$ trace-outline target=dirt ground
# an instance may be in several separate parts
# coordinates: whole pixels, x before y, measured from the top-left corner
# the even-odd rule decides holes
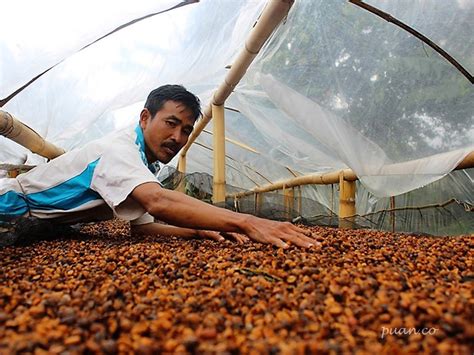
[[[365,230],[342,230],[318,227],[307,228],[321,244],[320,248],[305,250],[291,247],[287,250],[254,243],[240,245],[230,241],[219,243],[208,240],[186,240],[158,237],[131,238],[128,225],[116,221],[85,227],[83,237],[42,242],[28,247],[9,247],[0,249],[0,353],[68,354],[83,353],[128,353],[311,354],[368,353],[372,354],[441,353],[472,354],[474,350],[473,238],[469,236],[439,238],[405,235]]]

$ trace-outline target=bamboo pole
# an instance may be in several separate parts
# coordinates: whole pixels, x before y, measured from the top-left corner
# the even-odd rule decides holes
[[[62,149],[48,142],[35,131],[23,123],[7,112],[0,110],[0,134],[10,139],[28,149],[34,153],[39,155],[48,159],[53,159],[66,152]]]
[[[187,155],[179,155],[179,159],[177,169],[183,176],[182,182],[184,183],[184,178],[186,171],[186,165]],[[238,141],[225,137],[224,136],[225,141],[233,144],[238,146],[243,149],[245,149],[253,153],[260,154],[258,151]],[[248,166],[244,165],[244,167],[251,170],[258,175],[264,179],[271,184],[271,181],[264,176]],[[213,151],[214,155],[214,149],[207,146],[199,142],[195,142],[196,144],[201,146],[206,149]],[[179,184],[176,190],[181,192],[185,192],[185,188],[184,184]],[[203,132],[209,134],[214,138],[214,133],[207,130],[203,130]],[[254,180],[248,177],[250,181],[252,181],[256,186],[260,186]],[[236,160],[229,156],[224,157],[229,159]]]
[[[346,181],[344,178],[344,173],[340,171],[339,180],[339,186],[340,190],[339,195],[339,228],[352,228],[353,224],[353,217],[356,214],[355,201],[356,184],[355,181]]]
[[[256,193],[261,193],[273,191],[277,190],[281,190],[284,186],[289,187],[293,187],[302,185],[315,184],[330,184],[339,183],[339,175],[341,171],[344,175],[345,181],[353,181],[357,180],[357,176],[353,173],[351,169],[346,169],[344,170],[336,171],[328,173],[322,174],[315,174],[307,175],[289,179],[258,187],[251,190],[242,192],[236,194],[234,195],[238,197],[242,197],[250,195]]]
[[[456,167],[455,170],[460,170],[470,168],[474,168],[474,151],[472,151],[465,157],[463,159]]]
[[[176,189],[176,190],[184,193],[185,191],[185,181],[186,161],[186,156],[179,156],[178,167],[177,167],[182,176],[181,180]]]
[[[226,142],[228,142],[238,146],[241,148],[249,151],[256,154],[260,154],[260,152],[253,148],[239,141],[226,137],[225,138]],[[203,129],[202,132],[212,135],[212,132],[209,131],[205,129]]]
[[[212,110],[214,119],[213,126],[213,152],[214,160],[213,183],[213,204],[225,202],[225,133],[224,110],[224,105],[213,105]]]
[[[292,218],[292,212],[294,209],[294,188],[290,188],[284,187],[283,190],[284,202],[286,219],[288,220]]]
[[[396,206],[395,205],[395,196],[391,196],[390,199],[390,210],[391,210],[390,214],[391,224],[392,232],[395,232],[395,212],[394,210]]]
[[[243,77],[251,63],[258,54],[263,45],[268,38],[281,21],[288,13],[295,0],[270,0],[267,4],[260,17],[252,29],[243,48],[232,65],[224,80],[214,94],[211,103],[204,109],[202,119],[198,122],[186,144],[181,151],[181,156],[186,156],[187,152],[196,139],[212,118],[212,105],[223,105],[225,101]]]
[[[302,216],[302,195],[301,186],[296,187],[298,188],[298,211],[297,211],[299,216]]]
[[[261,214],[261,208],[263,204],[263,195],[260,193],[255,193],[254,195],[255,211],[255,215],[260,216]]]
[[[268,192],[282,189],[283,185],[291,187],[302,185],[315,184],[334,184],[339,183],[339,174],[342,170],[345,181],[354,181],[359,179],[351,169],[345,169],[322,174],[311,174],[307,175],[280,181],[275,183],[257,187],[251,190],[239,193],[235,196],[242,197],[255,193],[253,192]],[[413,164],[417,164],[427,159],[432,159],[432,157],[423,158],[405,162],[388,165],[382,170],[388,174],[398,174],[403,173],[404,169],[413,167]],[[474,151],[472,151],[462,159],[454,169],[454,170],[458,170],[470,168],[474,168]],[[449,153],[444,153],[435,156],[443,157],[441,156]]]
[[[186,169],[186,156],[179,155],[178,167],[178,171],[182,172],[180,173],[185,173]]]

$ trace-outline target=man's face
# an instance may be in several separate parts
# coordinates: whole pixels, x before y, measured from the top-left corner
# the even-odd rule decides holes
[[[170,100],[165,102],[162,108],[158,111],[153,119],[150,113],[146,108],[141,111],[140,118],[140,125],[143,131],[146,148],[145,154],[149,163],[153,162],[157,160],[163,163],[168,163],[188,141],[189,136],[193,130],[193,126],[195,121],[191,110],[179,102]]]

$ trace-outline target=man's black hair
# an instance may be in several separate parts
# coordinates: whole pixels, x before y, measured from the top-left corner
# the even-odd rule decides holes
[[[196,121],[201,114],[200,100],[192,93],[188,91],[181,85],[172,85],[168,84],[159,87],[150,92],[147,99],[144,107],[148,110],[153,118],[156,114],[163,106],[165,102],[170,100],[182,103],[183,104],[192,111],[193,116]]]

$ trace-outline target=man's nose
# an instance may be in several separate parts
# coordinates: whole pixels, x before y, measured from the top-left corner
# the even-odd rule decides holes
[[[171,136],[171,139],[176,142],[179,143],[180,143],[183,138],[183,135],[180,129],[178,128],[174,130]]]

